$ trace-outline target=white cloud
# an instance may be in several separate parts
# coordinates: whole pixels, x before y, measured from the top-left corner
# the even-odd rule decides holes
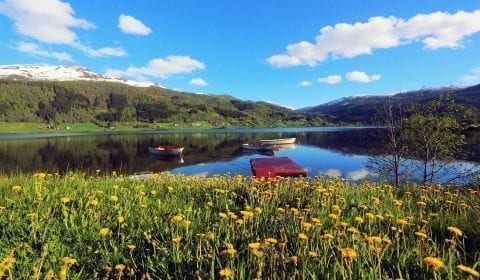
[[[126,51],[123,48],[119,47],[105,47],[97,49],[94,49],[90,47],[77,42],[70,45],[74,48],[79,50],[92,57],[121,57],[127,55]]]
[[[341,171],[337,169],[328,169],[324,171],[320,171],[319,173],[320,175],[324,175],[330,177],[341,177]]]
[[[42,49],[36,44],[32,43],[20,42],[17,47],[17,50],[24,53],[32,54],[33,55],[54,58],[62,62],[74,62],[74,60],[69,54],[62,52],[50,52]]]
[[[339,75],[328,75],[330,76],[320,78],[319,77],[318,82],[322,83],[331,84],[337,84],[341,82],[342,81],[342,77]]]
[[[347,174],[346,178],[354,181],[357,181],[365,178],[369,175],[369,171],[366,169],[359,169],[361,170],[352,171],[348,173]]]
[[[479,68],[475,68],[471,70],[469,74],[462,77],[462,80],[464,83],[469,85],[474,84],[480,83],[480,66]]]
[[[123,33],[138,35],[143,35],[143,36],[151,34],[152,32],[151,28],[147,26],[143,23],[137,19],[131,16],[121,14],[119,17],[119,22],[118,26]]]
[[[368,83],[376,81],[380,79],[381,79],[381,75],[377,74],[372,75],[370,76],[365,73],[366,72],[357,71],[353,71],[345,74],[346,78],[350,81],[364,83]]]
[[[41,42],[56,44],[73,44],[77,39],[77,35],[73,30],[74,28],[85,29],[90,29],[95,26],[86,20],[74,17],[74,11],[68,3],[57,0],[6,0],[0,4],[0,13],[5,15],[13,20],[16,31],[21,34],[35,39]]]
[[[122,56],[127,54],[122,48],[116,47],[106,47],[94,49],[81,43],[74,29],[82,29],[86,30],[94,28],[94,24],[84,19],[75,17],[75,13],[70,4],[59,0],[6,0],[0,3],[0,13],[10,18],[14,23],[16,32],[21,35],[29,37],[43,43],[52,44],[63,44],[79,50],[90,56],[95,57]],[[51,53],[41,50],[37,50],[37,55],[53,57],[59,59],[68,60],[67,56],[56,53]]]
[[[138,81],[142,81],[146,80],[146,76],[163,79],[167,78],[172,75],[190,73],[196,70],[201,70],[205,69],[205,65],[200,61],[193,59],[188,56],[172,56],[167,57],[166,59],[160,58],[154,59],[149,62],[148,65],[141,67],[136,67],[132,66],[125,70],[109,69],[106,71],[106,75],[113,77],[137,80]]]
[[[267,58],[267,62],[275,67],[285,67],[303,65],[315,66],[319,63],[330,58],[349,58],[367,54],[371,55],[374,49],[385,49],[407,44],[420,40],[424,44],[424,48],[432,50],[440,48],[460,48],[464,38],[480,31],[480,9],[472,12],[459,11],[453,14],[442,12],[437,12],[429,14],[419,14],[406,20],[392,16],[387,18],[382,16],[372,17],[366,22],[358,22],[353,24],[341,23],[321,28],[319,35],[315,37],[315,43],[304,41],[286,46],[285,54],[278,54]]]
[[[303,81],[299,83],[298,86],[301,87],[308,87],[312,85],[313,84],[309,81]]]
[[[200,78],[194,78],[190,80],[189,84],[193,86],[198,86],[203,87],[208,86],[208,83],[204,80]]]

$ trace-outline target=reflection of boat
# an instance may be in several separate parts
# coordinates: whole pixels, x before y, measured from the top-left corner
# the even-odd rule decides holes
[[[172,163],[184,163],[184,160],[182,156],[172,155],[157,155],[150,153],[150,158],[157,160],[159,160]]]
[[[276,149],[275,145],[256,145],[246,144],[242,144],[242,149],[248,150],[259,151],[263,151],[267,150],[268,151],[272,151]]]
[[[296,139],[297,138],[281,138],[283,139],[278,139],[260,140],[260,141],[262,145],[279,145],[290,144],[294,144]]]
[[[184,147],[178,146],[159,146],[155,148],[151,147],[149,147],[149,151],[151,155],[164,156],[181,156],[184,149]]]

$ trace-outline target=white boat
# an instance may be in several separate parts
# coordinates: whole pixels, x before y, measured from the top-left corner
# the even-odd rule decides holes
[[[296,138],[283,138],[281,139],[276,139],[260,140],[261,145],[279,145],[290,144],[294,144],[296,140]]]
[[[177,146],[159,146],[155,148],[153,147],[149,147],[149,150],[150,154],[154,155],[163,156],[181,156],[183,152],[184,148],[185,147]]]
[[[272,151],[276,149],[276,146],[274,145],[256,145],[246,144],[242,144],[242,148],[246,150],[261,151],[266,151],[264,150]]]

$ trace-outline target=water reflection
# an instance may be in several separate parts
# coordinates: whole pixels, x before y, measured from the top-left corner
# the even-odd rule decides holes
[[[300,166],[308,171],[309,176],[322,175],[339,176],[355,180],[363,178],[369,175],[365,165],[367,158],[373,155],[382,155],[385,151],[384,142],[378,129],[312,128],[304,129],[250,130],[222,131],[199,133],[177,133],[157,134],[153,133],[133,134],[95,135],[64,137],[9,139],[0,140],[0,170],[6,173],[18,172],[31,173],[40,171],[63,172],[78,170],[92,172],[99,169],[103,172],[110,172],[114,171],[126,174],[130,174],[150,171],[155,172],[168,171],[193,175],[206,176],[225,173],[251,175],[249,159],[253,157],[278,156],[288,156]],[[242,143],[258,144],[261,139],[289,138],[296,137],[298,144],[280,147],[278,151],[273,152],[246,151],[241,149]],[[185,147],[183,158],[161,158],[149,156],[148,146],[180,145]],[[462,160],[479,162],[480,147],[471,144]],[[478,143],[479,135],[469,137],[474,143]]]

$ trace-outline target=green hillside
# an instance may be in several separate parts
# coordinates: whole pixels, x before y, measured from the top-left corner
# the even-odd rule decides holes
[[[119,83],[83,81],[22,81],[0,80],[0,122],[24,122],[43,123],[53,125],[65,123],[85,123],[92,122],[100,126],[110,126],[125,123],[147,124],[166,123],[177,123],[185,125],[195,126],[206,123],[215,127],[239,126],[243,127],[264,126],[314,125],[321,125],[325,122],[318,117],[314,117],[282,107],[263,102],[243,101],[227,95],[220,96],[195,94],[174,91],[158,87],[149,87],[145,88],[128,86]]]

